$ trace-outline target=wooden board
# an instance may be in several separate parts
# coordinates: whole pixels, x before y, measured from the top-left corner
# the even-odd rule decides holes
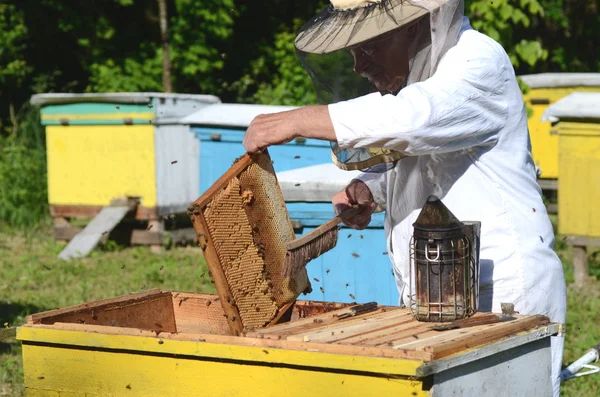
[[[104,207],[86,226],[83,230],[72,238],[68,244],[59,254],[59,258],[66,260],[74,258],[81,258],[86,256],[93,250],[103,237],[115,228],[126,216],[130,212],[135,208],[135,204],[130,204],[126,205],[119,205]]]
[[[151,290],[120,297],[107,299],[31,315],[27,317],[27,323],[33,324],[71,323],[85,325],[102,325],[106,326],[150,330],[154,332],[177,332],[176,327],[171,293],[158,290]]]
[[[92,218],[98,214],[102,210],[103,206],[81,205],[64,205],[50,204],[50,213],[52,217],[77,218]],[[158,211],[156,207],[150,207],[138,206],[132,216],[139,220],[159,219]]]
[[[419,352],[427,352],[432,359],[438,359],[511,336],[549,323],[548,318],[540,315],[530,316],[516,316],[513,320],[439,331],[432,328],[446,323],[417,322],[406,308],[389,308],[384,311],[380,308],[373,312],[342,319],[336,317],[349,309],[345,308],[328,313],[248,333],[247,336],[264,339],[360,346],[364,348],[390,349],[403,352],[409,356],[419,356]],[[501,316],[488,313],[477,313],[468,320],[477,321],[490,321],[492,317]]]

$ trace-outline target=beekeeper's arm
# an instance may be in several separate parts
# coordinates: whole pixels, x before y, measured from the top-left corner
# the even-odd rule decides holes
[[[450,50],[441,62],[436,73],[426,81],[409,85],[396,95],[371,94],[355,99],[328,105],[329,113],[340,148],[378,147],[396,150],[411,156],[450,152],[477,146],[496,144],[498,133],[507,118],[508,105],[504,95],[508,79],[514,77],[504,62],[498,62],[500,55],[483,57],[475,55],[470,57],[459,51]],[[365,173],[359,177],[370,189],[377,203],[381,205],[385,203],[385,175]]]

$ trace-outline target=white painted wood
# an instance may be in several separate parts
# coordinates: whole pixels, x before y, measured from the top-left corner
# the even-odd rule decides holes
[[[192,202],[197,199],[200,193],[200,178],[199,174],[200,158],[200,142],[190,130],[188,126],[182,125],[158,125],[155,130],[156,173],[157,179],[157,200],[158,212],[160,216],[176,213],[184,213]],[[172,164],[173,160],[177,162]]]
[[[423,365],[417,369],[418,376],[426,376],[438,373],[470,363],[483,358],[492,356],[496,354],[526,345],[542,339],[546,339],[550,340],[549,337],[560,333],[560,325],[553,323],[537,329],[489,344],[481,346],[463,353],[430,362]]]
[[[543,397],[552,396],[550,337],[546,337],[508,350],[500,351],[493,355],[452,368],[433,375],[433,385],[430,392],[433,397],[445,397],[449,396],[462,397],[482,396],[489,397]]]
[[[287,106],[261,105],[251,104],[241,104],[221,103],[208,106],[180,120],[180,124],[197,125],[207,125],[231,127],[248,127],[252,120],[257,116],[261,114],[268,114],[295,109],[297,107]]]
[[[532,88],[551,88],[566,87],[589,86],[593,86],[600,87],[600,73],[543,73],[537,74],[523,75],[519,76],[524,82]]]
[[[286,202],[296,201],[315,202],[329,202],[334,194],[346,187],[351,180],[360,174],[360,171],[345,171],[340,169],[331,163],[328,163],[281,172],[276,175]],[[296,186],[300,183],[300,187]]]
[[[45,105],[69,103],[97,102],[114,103],[147,104],[154,98],[185,99],[209,103],[220,103],[220,99],[216,96],[210,95],[178,94],[175,93],[169,94],[157,92],[134,92],[130,93],[55,93],[39,94],[33,95],[30,99],[31,105]]]
[[[59,254],[59,258],[66,260],[73,258],[81,258],[87,256],[96,246],[99,243],[103,236],[113,230],[132,208],[129,206],[110,206],[103,208],[81,232],[77,234]]]
[[[556,122],[563,118],[574,119],[584,119],[588,118],[595,119],[600,119],[600,93],[588,92],[576,92],[561,99],[547,108],[542,115],[541,121],[545,121]]]

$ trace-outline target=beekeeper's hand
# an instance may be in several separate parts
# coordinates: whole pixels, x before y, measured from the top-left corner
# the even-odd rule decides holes
[[[336,215],[338,215],[353,206],[357,205],[363,209],[359,214],[347,220],[343,223],[352,228],[359,230],[366,228],[370,224],[372,214],[375,210],[377,206],[367,185],[363,182],[359,180],[353,180],[345,189],[337,193],[333,196],[332,201]]]
[[[250,124],[243,138],[243,144],[247,152],[252,154],[268,147],[268,146],[286,143],[298,137],[311,138],[323,140],[336,141],[336,137],[327,106],[323,105],[319,106],[307,106],[291,110],[268,114],[262,114],[255,117]]]

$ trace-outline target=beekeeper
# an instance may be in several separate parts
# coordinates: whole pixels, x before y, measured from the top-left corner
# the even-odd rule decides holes
[[[320,104],[256,117],[250,125],[244,138],[244,147],[251,153],[274,144],[281,144],[300,136],[331,141],[333,161],[342,169],[363,171],[345,189],[334,196],[332,200],[337,213],[352,204],[361,204],[365,210],[348,224],[356,229],[366,228],[374,211],[385,211],[385,228],[390,259],[393,263],[401,304],[408,302],[409,244],[413,224],[428,196],[435,193],[460,220],[481,220],[480,283],[480,311],[501,312],[500,302],[513,302],[518,313],[547,315],[552,322],[565,323],[566,289],[561,262],[553,249],[554,235],[537,182],[528,133],[526,110],[511,62],[501,45],[471,28],[461,0],[331,0],[331,4],[302,27],[295,40],[298,58],[311,78]],[[552,374],[555,397],[559,395],[559,380],[564,338],[562,334],[552,338]]]

